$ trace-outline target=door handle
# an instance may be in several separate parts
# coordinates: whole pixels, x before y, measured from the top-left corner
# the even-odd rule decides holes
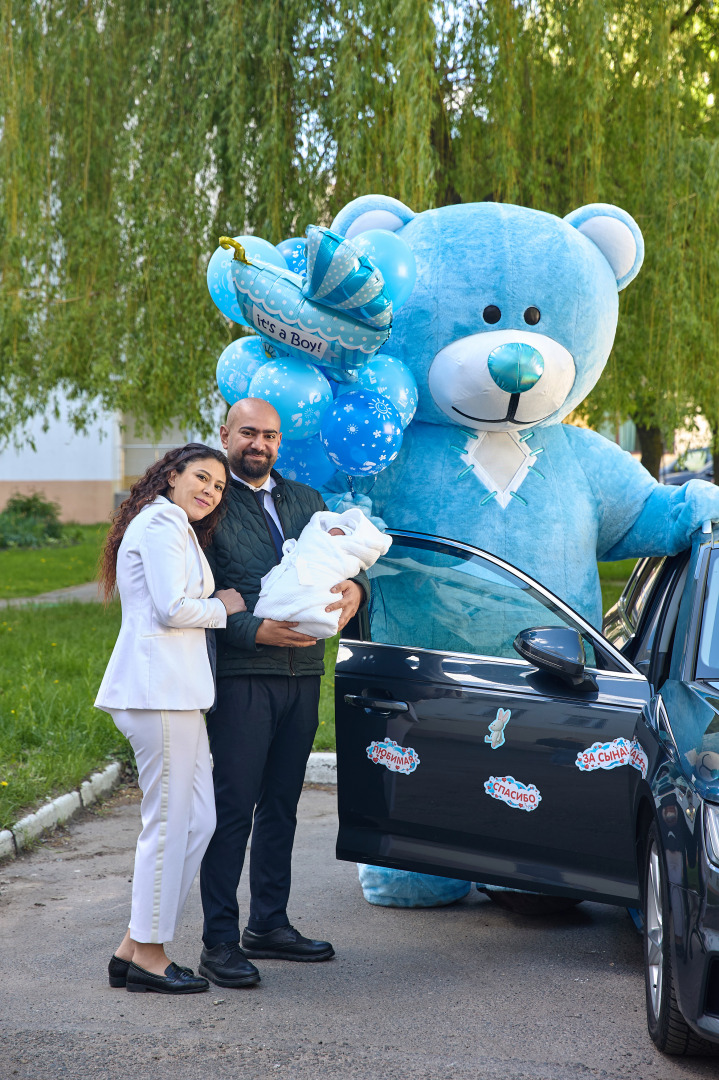
[[[365,697],[361,695],[345,694],[344,701],[347,705],[370,710],[376,710],[386,712],[409,712],[409,707],[405,701],[388,700]]]

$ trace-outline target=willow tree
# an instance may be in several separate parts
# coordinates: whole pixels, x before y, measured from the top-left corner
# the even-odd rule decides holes
[[[256,232],[273,242],[302,232],[313,220],[327,225],[343,202],[371,191],[386,191],[419,210],[453,201],[502,199],[563,214],[587,201],[616,201],[635,215],[647,238],[646,268],[622,297],[620,328],[613,358],[586,410],[594,420],[609,414],[636,419],[649,452],[698,401],[685,372],[687,298],[697,294],[696,263],[692,256],[692,140],[715,138],[716,16],[714,3],[643,0],[431,0],[263,0],[32,0],[0,0],[0,440],[33,414],[49,409],[58,390],[71,398],[77,424],[89,424],[97,405],[134,412],[156,431],[174,421],[202,428],[210,420],[216,356],[233,330],[208,300],[203,271],[221,233]]]

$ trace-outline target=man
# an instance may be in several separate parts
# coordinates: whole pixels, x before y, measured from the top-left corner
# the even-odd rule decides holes
[[[250,957],[322,962],[335,954],[331,943],[304,938],[290,925],[287,913],[297,806],[317,725],[324,643],[294,631],[295,623],[256,618],[252,613],[260,590],[261,579],[280,559],[283,539],[296,538],[314,513],[326,508],[319,493],[305,485],[286,480],[273,469],[281,441],[278,412],[264,399],[244,399],[233,405],[220,432],[232,474],[226,512],[207,551],[217,589],[233,587],[243,594],[248,610],[229,616],[226,629],[217,638],[217,707],[206,719],[214,765],[217,827],[201,866],[201,890],[204,913],[203,948],[199,969],[204,976],[223,988],[254,985],[261,978]],[[340,609],[340,630],[357,611],[370,589],[365,575],[339,583],[332,589],[339,597],[328,610]],[[250,887],[250,919],[240,938],[237,891],[251,828]]]

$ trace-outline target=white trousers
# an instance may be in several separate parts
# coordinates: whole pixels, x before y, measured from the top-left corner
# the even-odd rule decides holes
[[[131,743],[135,755],[143,798],[141,806],[142,829],[136,848],[130,927],[131,937],[141,943],[164,943],[172,940],[186,899],[216,825],[216,819],[209,745],[204,717],[200,711],[109,710],[118,729]]]

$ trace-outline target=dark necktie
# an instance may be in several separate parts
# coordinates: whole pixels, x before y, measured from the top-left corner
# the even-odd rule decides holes
[[[269,530],[276,552],[278,563],[282,558],[282,554],[283,538],[272,516],[265,507],[264,499],[265,491],[261,489],[253,492],[263,514]]]

